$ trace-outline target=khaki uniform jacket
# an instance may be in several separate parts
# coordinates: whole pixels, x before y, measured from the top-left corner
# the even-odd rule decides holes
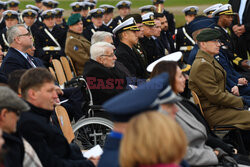
[[[218,125],[234,125],[242,129],[250,129],[250,111],[243,110],[243,100],[239,97],[234,95],[226,90],[226,72],[223,68],[214,58],[214,57],[201,50],[199,50],[197,54],[196,58],[192,66],[189,78],[189,88],[197,93],[201,103],[206,119],[211,127]]]
[[[85,62],[89,60],[90,56],[90,47],[91,45],[89,41],[81,35],[73,32],[72,31],[68,31],[66,41],[65,47],[65,51],[66,55],[70,57],[72,59],[74,66],[76,70],[77,75],[82,75],[83,73],[84,66]]]

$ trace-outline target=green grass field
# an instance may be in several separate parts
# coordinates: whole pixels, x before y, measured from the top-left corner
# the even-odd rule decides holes
[[[176,21],[176,26],[178,27],[184,24],[185,23],[184,16],[182,12],[182,9],[186,6],[194,5],[199,6],[205,7],[213,4],[218,3],[226,4],[229,1],[227,0],[166,0],[165,5],[167,9],[173,13],[174,13]],[[138,8],[142,6],[152,4],[151,0],[131,0],[132,4],[132,12],[139,12]],[[71,9],[69,5],[71,3],[77,1],[75,0],[58,0],[60,4],[59,5],[60,8],[64,8],[66,10],[70,11]],[[99,6],[101,4],[107,4],[114,5],[114,7],[118,1],[119,3],[119,0],[98,0],[97,6]],[[20,8],[21,10],[24,9],[27,4],[34,4],[35,1],[33,0],[20,0],[21,4],[20,3]],[[68,17],[67,13],[66,16],[67,17]]]

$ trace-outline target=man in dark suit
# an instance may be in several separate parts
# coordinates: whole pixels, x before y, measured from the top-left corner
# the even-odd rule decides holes
[[[240,54],[243,59],[247,59],[247,52],[250,53],[250,1],[248,0],[229,0],[229,4],[233,5],[232,6],[233,12],[234,12],[238,13],[238,17],[239,16],[234,23],[234,25],[232,28],[234,32],[234,39],[237,39],[238,36],[239,43],[238,45],[240,52]]]
[[[94,44],[93,44],[90,49],[91,59],[87,62],[85,63],[84,72],[84,76],[86,76],[86,79],[88,83],[88,85],[91,90],[93,97],[94,104],[99,105],[101,104],[112,97],[124,91],[126,87],[126,75],[115,66],[116,57],[114,53],[114,51],[115,47],[109,43],[105,42],[98,42]]]
[[[33,47],[33,42],[32,37],[30,33],[25,27],[24,25],[20,25],[18,24],[8,29],[7,33],[8,35],[8,41],[10,45],[10,47],[6,56],[3,61],[1,66],[0,71],[6,74],[7,75],[13,71],[20,69],[26,69],[38,67],[42,67],[43,65],[40,59],[32,57],[25,52],[30,48]]]

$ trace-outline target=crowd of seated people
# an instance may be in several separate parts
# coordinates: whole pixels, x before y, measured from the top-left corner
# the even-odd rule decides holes
[[[24,10],[20,11],[20,2],[16,0],[10,0],[6,2],[0,1],[0,134],[0,166],[35,166],[39,167],[44,166],[54,167],[65,166],[83,167],[94,166],[151,167],[206,166],[234,166],[238,164],[249,166],[250,160],[248,156],[250,152],[250,89],[248,81],[250,77],[250,64],[247,56],[250,52],[249,48],[250,24],[249,8],[250,2],[242,0],[229,0],[228,4],[215,4],[204,10],[202,15],[198,16],[199,6],[188,6],[183,9],[186,24],[180,27],[175,27],[174,15],[168,11],[164,5],[165,0],[152,0],[152,4],[140,7],[140,12],[132,13],[133,4],[127,0],[121,0],[114,6],[107,4],[101,4],[98,8],[96,0],[89,0],[74,2],[69,5],[72,9],[70,16],[65,20],[64,11],[56,0],[37,0],[25,6]],[[101,105],[114,123],[113,131],[109,135],[104,146],[104,152],[101,157],[84,158],[79,146],[68,142],[58,124],[55,108],[62,100],[69,99],[61,105],[67,109],[70,120],[76,121],[84,116],[83,103],[88,98],[84,96],[83,89],[79,87],[62,88],[47,68],[54,68],[52,60],[64,57],[72,59],[71,70],[75,69],[74,77],[84,77],[93,98],[94,105]],[[182,58],[177,61],[162,61],[155,65],[152,72],[147,71],[148,66],[161,58],[168,60],[168,55],[177,51],[182,52]],[[219,138],[210,130],[217,126],[233,126],[224,139]],[[203,115],[200,110],[192,101],[190,90],[196,93],[199,98]],[[114,18],[114,12],[117,8],[119,15]],[[239,136],[243,143],[237,143]],[[242,149],[246,151],[237,153]],[[153,130],[160,128],[162,131]]]

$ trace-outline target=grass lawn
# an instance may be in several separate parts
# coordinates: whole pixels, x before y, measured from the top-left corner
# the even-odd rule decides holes
[[[184,16],[182,12],[182,9],[186,6],[195,5],[202,8],[201,9],[200,11],[201,11],[208,6],[213,4],[218,3],[226,4],[229,1],[227,0],[166,0],[165,5],[170,12],[174,13],[177,27],[178,27],[184,24],[185,23]],[[138,8],[142,6],[152,4],[151,0],[131,0],[132,4],[132,13],[139,12]],[[71,8],[70,8],[69,4],[73,2],[76,2],[76,0],[58,0],[59,2],[59,7],[62,8],[63,8],[68,11],[65,15],[66,19],[69,16]],[[108,4],[113,5],[115,6],[119,0],[98,0],[97,6],[99,6],[101,4]],[[23,10],[27,4],[33,4],[36,2],[33,0],[20,0],[20,9]],[[117,12],[115,12],[115,15],[117,15]]]

